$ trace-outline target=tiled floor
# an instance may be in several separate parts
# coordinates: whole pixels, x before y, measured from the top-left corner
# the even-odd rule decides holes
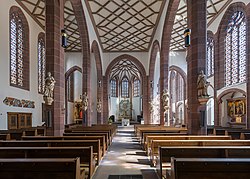
[[[92,179],[108,179],[110,175],[142,175],[144,179],[158,179],[154,168],[150,167],[150,164],[148,159],[141,147],[136,137],[134,137],[134,130],[133,126],[120,127],[119,125],[118,130],[116,135],[113,140],[112,144],[109,148],[103,159],[97,169]]]

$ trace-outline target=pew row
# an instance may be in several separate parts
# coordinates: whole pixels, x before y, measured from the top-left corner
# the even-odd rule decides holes
[[[169,177],[171,169],[171,157],[180,158],[250,158],[250,146],[176,146],[174,147],[159,147],[159,157],[157,160],[156,170],[160,178],[164,178]]]
[[[103,153],[102,157],[105,154],[106,150],[106,146],[105,137],[103,136],[24,136],[23,135],[22,140],[100,140],[100,144],[102,151],[103,149],[102,155]]]
[[[186,146],[249,146],[250,148],[250,141],[244,140],[215,140],[209,139],[211,140],[153,140],[151,145],[150,160],[152,165],[155,166],[157,158],[159,155],[159,147],[164,147],[179,146],[177,147]]]
[[[80,158],[48,158],[44,159],[38,158],[29,158],[7,159],[2,159],[1,157],[0,162],[0,174],[1,178],[7,179],[26,178],[30,178],[43,179],[47,178],[47,179],[51,178],[56,179],[85,179],[85,171],[80,169]]]
[[[249,178],[250,174],[250,158],[243,158],[245,159],[239,158],[176,158],[172,157],[171,160],[171,172],[170,179],[209,179],[207,178],[220,179],[224,178],[231,179],[242,179]]]
[[[147,153],[149,154],[151,149],[151,144],[153,140],[231,140],[231,136],[207,136],[203,135],[197,136],[192,135],[194,136],[189,135],[191,136],[186,135],[183,135],[179,136],[147,136],[145,140],[146,140],[145,145],[144,143],[144,148]],[[158,152],[158,149],[157,150]]]
[[[24,140],[26,141],[23,140],[19,141],[0,141],[0,147],[85,147],[92,146],[93,148],[93,154],[97,165],[100,163],[102,155],[102,151],[100,147],[100,140]]]
[[[86,173],[85,173],[88,178],[89,179],[90,179],[93,174],[95,169],[95,165],[93,155],[93,150],[92,146],[88,146],[90,147],[0,147],[0,158],[75,158],[80,157],[80,167],[84,169],[85,169]]]

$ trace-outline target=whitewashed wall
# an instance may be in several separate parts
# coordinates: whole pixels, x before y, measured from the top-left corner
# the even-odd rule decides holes
[[[42,95],[38,94],[38,84],[37,65],[38,67],[37,60],[37,41],[39,32],[44,32],[30,16],[21,8],[28,22],[29,27],[30,49],[30,67],[29,65],[30,73],[30,89],[29,91],[16,88],[10,86],[10,66],[9,29],[9,9],[14,5],[20,7],[14,0],[8,0],[1,3],[0,10],[0,28],[1,26],[0,35],[0,55],[1,53],[0,68],[1,73],[0,80],[1,87],[0,96],[0,129],[7,129],[7,112],[23,112],[32,113],[32,126],[42,125],[42,102],[43,100]],[[35,101],[35,109],[30,108],[26,108],[6,106],[3,101],[6,97],[13,97],[19,99],[24,99],[28,100]]]

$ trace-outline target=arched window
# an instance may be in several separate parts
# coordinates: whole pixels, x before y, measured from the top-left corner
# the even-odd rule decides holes
[[[68,97],[68,101],[70,102],[74,102],[74,84],[75,78],[74,73],[75,72],[71,73],[69,77],[67,82],[68,82],[67,88],[68,92],[67,91]]]
[[[19,7],[14,6],[10,8],[10,37],[10,85],[24,89],[29,90],[29,33],[28,24],[26,19],[23,13]]]
[[[45,42],[44,33],[40,33],[38,37],[38,92],[40,93],[44,93],[45,82],[46,68],[46,64],[45,47]]]
[[[9,18],[10,22],[10,76],[10,85],[24,89],[29,90],[29,32],[27,20],[19,7],[13,6],[10,10]]]
[[[125,77],[122,79],[121,90],[121,97],[126,98],[130,97],[129,96],[129,82],[127,77]]]
[[[110,83],[110,87],[111,97],[117,97],[117,80],[115,79],[111,79]]]
[[[134,80],[133,91],[134,96],[137,97],[140,95],[140,83],[139,79],[135,78]]]
[[[232,15],[227,28],[227,31],[225,39],[225,85],[227,86],[238,83],[245,82],[246,80],[246,19],[243,13],[244,12],[237,11]]]
[[[213,75],[214,73],[214,41],[212,37],[208,37],[207,40],[207,62],[206,60],[207,66],[206,64],[207,68],[207,76],[209,77]]]

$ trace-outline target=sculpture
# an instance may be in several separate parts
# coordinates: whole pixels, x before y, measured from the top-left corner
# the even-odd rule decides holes
[[[101,110],[102,106],[102,103],[100,99],[98,97],[97,104],[97,112],[100,113],[101,113],[102,109]]]
[[[85,91],[82,97],[83,104],[83,108],[85,112],[86,111],[88,107],[88,96],[86,92]]]
[[[45,101],[45,104],[50,105],[52,104],[53,100],[53,93],[56,81],[55,80],[53,76],[52,77],[50,71],[49,73],[48,71],[47,76],[45,79],[45,86],[44,95],[43,97]]]
[[[149,104],[150,113],[153,113],[154,111],[154,106],[153,101],[150,101]]]
[[[169,97],[168,90],[166,89],[163,90],[162,99],[163,103],[164,113],[167,112],[168,108],[169,110],[168,100],[169,102]]]
[[[80,94],[80,100],[74,102],[74,119],[81,119],[82,117],[82,97]]]
[[[207,82],[205,74],[204,74],[203,70],[201,70],[199,75],[198,76],[197,82],[198,98],[208,98],[209,96],[207,92],[207,89],[210,83],[208,82]]]

